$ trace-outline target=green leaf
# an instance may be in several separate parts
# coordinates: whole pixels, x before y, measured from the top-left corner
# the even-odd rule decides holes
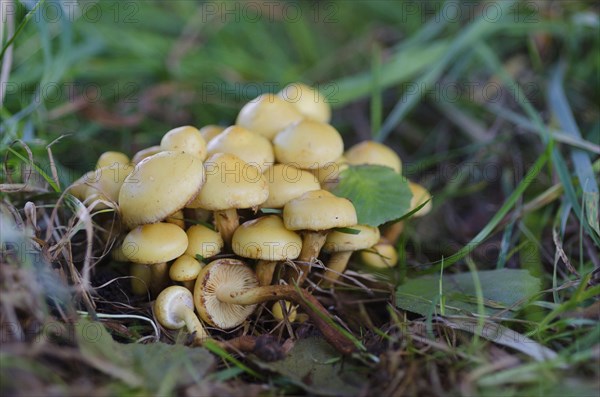
[[[356,396],[360,394],[367,382],[364,370],[344,360],[340,360],[340,354],[327,343],[324,339],[316,337],[298,340],[285,359],[274,362],[267,362],[257,361],[256,364],[263,368],[283,375],[292,383],[300,387],[310,394],[325,396]]]
[[[162,343],[142,344],[122,344],[114,341],[111,335],[101,323],[80,319],[75,328],[77,341],[81,352],[87,363],[104,373],[120,380],[130,387],[141,388],[153,394],[165,395],[170,394],[175,388],[199,382],[204,376],[215,364],[214,358],[206,349],[197,347],[193,348],[180,345],[171,345]]]
[[[517,304],[536,293],[540,290],[540,280],[530,275],[528,271],[520,269],[498,269],[477,272],[483,296],[483,302],[486,315],[492,315],[508,308],[512,310],[518,309]],[[429,315],[433,311],[439,315],[440,286],[440,275],[429,275],[410,280],[396,289],[396,304],[399,308],[424,315]],[[468,313],[474,314],[478,312],[476,293],[476,286],[472,273],[464,273],[445,275],[442,278],[441,296],[445,297],[444,305],[446,315],[456,315]],[[505,312],[502,316],[510,316],[510,312]]]
[[[349,167],[340,173],[340,180],[338,184],[333,190],[334,194],[340,197],[344,197],[352,201],[356,209],[359,224],[364,224],[372,226],[378,226],[386,222],[400,218],[409,210],[412,196],[407,179],[388,167],[377,165],[359,165]]]

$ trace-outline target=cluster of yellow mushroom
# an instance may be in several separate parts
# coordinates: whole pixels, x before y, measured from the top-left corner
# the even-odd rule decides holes
[[[277,94],[264,94],[246,104],[238,114],[235,125],[226,128],[212,125],[197,129],[191,126],[175,128],[164,135],[159,145],[139,151],[131,160],[123,153],[107,152],[100,157],[95,170],[87,173],[71,187],[71,193],[93,209],[115,208],[119,215],[124,233],[112,251],[113,259],[131,263],[133,293],[158,295],[155,306],[156,318],[167,328],[186,327],[200,339],[208,336],[194,311],[204,323],[222,329],[235,328],[252,314],[258,302],[275,301],[273,316],[293,321],[296,317],[296,307],[290,301],[311,311],[315,304],[323,313],[312,317],[334,346],[343,337],[327,327],[322,317],[326,310],[301,287],[309,276],[311,281],[327,287],[338,283],[352,253],[359,250],[365,264],[376,267],[392,267],[398,262],[392,240],[383,237],[377,227],[357,224],[357,215],[352,202],[329,192],[337,183],[340,172],[349,165],[374,164],[387,166],[400,174],[402,161],[392,149],[372,141],[361,142],[345,151],[341,135],[330,123],[331,109],[319,92],[303,84],[290,84]],[[428,200],[430,194],[420,185],[411,183],[413,209]],[[327,258],[324,272],[310,271],[323,258]],[[427,213],[431,206],[428,202],[416,215]],[[390,229],[392,234],[398,233],[401,224]]]

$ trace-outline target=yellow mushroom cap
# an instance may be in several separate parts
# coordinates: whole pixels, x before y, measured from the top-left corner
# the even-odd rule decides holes
[[[182,328],[186,325],[180,310],[178,308],[183,307],[193,311],[194,307],[194,303],[192,293],[186,288],[179,286],[171,286],[164,289],[158,296],[154,305],[155,314],[156,318],[160,324],[169,329],[177,329]]]
[[[119,204],[123,222],[129,227],[156,222],[181,209],[197,195],[204,183],[204,169],[201,160],[196,156],[184,153],[165,151],[147,158],[138,164],[133,172],[125,179],[119,194]]]
[[[179,282],[195,280],[203,267],[203,263],[199,262],[193,257],[187,254],[183,254],[174,261],[171,266],[169,270],[169,277],[174,281],[181,281]]]
[[[226,127],[221,126],[217,125],[207,125],[199,129],[199,131],[202,136],[207,144],[215,137],[219,135]]]
[[[98,159],[95,168],[97,169],[105,167],[120,165],[121,166],[128,166],[130,162],[129,157],[125,154],[121,152],[112,151],[108,151],[101,154]]]
[[[348,227],[360,232],[357,234],[352,234],[334,230],[328,233],[326,241],[323,247],[324,251],[334,253],[332,252],[355,251],[365,249],[374,245],[379,241],[380,233],[378,228],[366,225],[355,225]]]
[[[94,181],[88,184],[84,192],[86,202],[89,203],[95,200],[103,200],[117,202],[119,195],[120,189],[126,178],[135,168],[128,163],[126,164],[115,163],[115,164],[99,168],[95,170],[93,175]],[[107,208],[103,205],[96,208]],[[92,177],[90,174],[88,177]]]
[[[88,171],[74,182],[70,185],[69,190],[70,194],[71,194],[77,198],[82,201],[85,200],[87,190],[90,185],[97,181],[97,175],[95,171]]]
[[[132,164],[135,165],[139,164],[144,159],[154,155],[163,151],[160,146],[156,145],[157,146],[152,146],[141,150],[134,154],[134,155],[131,161]]]
[[[398,256],[394,246],[386,242],[380,242],[369,249],[366,249],[360,252],[361,260],[367,265],[376,268],[390,268],[396,266],[398,260]]]
[[[288,259],[295,259],[299,256],[302,246],[302,240],[300,236],[294,232],[286,229],[280,217],[276,215],[268,215],[260,218],[248,221],[239,226],[233,234],[232,243],[232,249],[238,255],[247,258],[274,261],[278,261]]]
[[[271,310],[274,318],[280,321],[284,319],[284,314],[282,310],[281,303],[283,302],[286,308],[288,320],[290,322],[294,322],[297,316],[297,311],[295,307],[293,307],[291,301],[276,301],[272,306]]]
[[[417,217],[423,216],[429,213],[432,208],[431,195],[427,189],[421,185],[414,182],[409,181],[409,187],[412,193],[412,196],[410,204],[410,211],[416,208],[423,203],[429,200],[422,208],[412,216]]]
[[[201,224],[199,224],[190,226],[186,232],[188,239],[188,247],[185,253],[193,257],[199,255],[203,258],[209,258],[220,253],[224,245],[224,241],[219,233]]]
[[[191,126],[182,126],[169,131],[162,137],[160,145],[162,150],[167,151],[185,152],[199,157],[203,162],[207,156],[207,144],[199,130]]]
[[[200,316],[205,322],[222,329],[231,329],[240,324],[255,311],[256,305],[239,305],[222,302],[217,297],[218,290],[234,293],[238,291],[244,291],[258,287],[258,281],[254,272],[244,262],[234,259],[219,259],[211,262],[202,269],[197,279],[194,289],[194,302],[196,309]]]
[[[353,165],[369,164],[386,166],[393,169],[395,172],[400,173],[402,165],[400,157],[390,148],[380,143],[373,141],[364,141],[349,148],[344,155],[348,164]]]
[[[255,166],[263,172],[273,165],[274,161],[274,156],[272,144],[268,139],[261,135],[239,126],[231,126],[226,129],[220,134],[212,139],[207,148],[209,156],[218,153],[229,153],[235,155],[247,163]]]
[[[335,128],[328,124],[310,120],[304,120],[290,126],[276,135],[273,142],[276,160],[281,163],[291,164],[299,168],[306,169],[318,169],[328,163],[333,162],[343,154],[343,141],[341,136]]]
[[[273,94],[263,94],[244,105],[237,116],[236,124],[262,135],[272,141],[276,134],[291,124],[300,121],[303,117],[292,104]]]
[[[357,224],[357,217],[355,209],[353,205],[349,200],[335,196],[329,192],[324,190],[318,190],[305,193],[301,196],[286,203],[283,210],[283,216],[285,227],[290,230],[309,230],[318,231],[331,229],[337,227],[349,227]]]
[[[333,162],[326,163],[317,169],[311,170],[318,180],[322,188],[326,190],[331,190],[338,184],[339,180],[339,176],[342,171],[348,168],[348,165],[346,159],[343,155],[337,159]]]
[[[308,191],[319,190],[320,185],[316,178],[311,172],[297,168],[289,164],[276,164],[263,174],[269,186],[269,197],[261,206],[265,208],[281,208],[289,201],[298,197]]]
[[[217,153],[208,158],[204,164],[206,176],[206,183],[198,195],[187,207],[194,208],[202,208],[215,211],[229,209],[250,208],[258,206],[268,199],[269,192],[267,183],[258,168],[245,162],[235,155],[224,153]]]
[[[175,225],[167,223],[155,223],[136,227],[125,236],[122,246],[122,250],[123,254],[129,261],[144,264],[154,264],[166,262],[174,259],[180,256],[186,251],[188,244],[187,235],[182,229]]]
[[[294,105],[299,112],[307,118],[321,122],[328,123],[331,118],[331,107],[326,101],[324,96],[317,90],[303,83],[292,83],[283,88],[278,94],[281,97],[288,102]]]

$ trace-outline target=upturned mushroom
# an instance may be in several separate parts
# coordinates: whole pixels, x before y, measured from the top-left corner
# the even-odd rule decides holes
[[[285,228],[294,231],[302,231],[302,250],[298,258],[298,264],[302,273],[297,281],[300,286],[307,276],[310,269],[310,265],[317,259],[330,229],[341,227],[348,227],[357,224],[356,210],[351,202],[344,198],[337,197],[325,190],[308,191],[301,196],[286,203],[283,210],[283,217]]]
[[[207,148],[209,156],[218,153],[229,153],[235,155],[247,163],[253,165],[263,172],[273,165],[274,161],[274,156],[272,144],[268,139],[261,135],[239,126],[231,126],[212,139]]]
[[[331,108],[322,94],[316,89],[302,83],[292,83],[283,88],[277,95],[293,105],[301,114],[307,118],[321,122],[328,123],[331,118]]]
[[[197,311],[202,319],[209,324],[224,329],[229,329],[237,326],[252,314],[257,304],[269,301],[286,300],[296,303],[308,314],[324,336],[337,350],[344,354],[349,354],[355,351],[355,346],[347,337],[330,325],[331,320],[329,314],[317,299],[305,290],[291,285],[259,286],[255,273],[242,261],[234,259],[220,259],[210,263],[202,269],[196,283],[194,291],[194,303]]]
[[[180,329],[186,327],[189,332],[194,335],[195,344],[202,344],[209,336],[199,319],[194,312],[194,299],[191,292],[184,287],[178,286],[171,286],[164,289],[158,296],[154,305],[154,309],[156,318],[160,324],[169,329]]]
[[[276,134],[288,126],[301,120],[303,116],[292,104],[273,94],[263,94],[244,105],[237,116],[236,124],[262,135],[272,141]]]
[[[185,153],[168,151],[158,153],[143,160],[138,164],[133,172],[126,177],[120,190],[118,200],[123,223],[130,228],[140,225],[157,222],[181,209],[198,194],[204,183],[204,170],[202,162],[199,157]]]
[[[275,215],[268,215],[260,218],[248,221],[239,226],[233,234],[232,243],[232,248],[235,253],[241,257],[258,260],[256,267],[256,272],[260,285],[270,285],[278,261],[291,260],[296,259],[300,254],[302,243],[301,237],[296,233],[285,228],[283,222],[279,216]]]
[[[273,140],[274,151],[276,160],[281,163],[290,164],[303,169],[317,169],[322,167],[328,163],[333,162],[343,154],[343,141],[341,136],[335,128],[328,124],[312,120],[304,120],[291,125],[277,134]]]
[[[245,162],[235,155],[224,153],[217,153],[208,158],[204,164],[206,175],[206,183],[198,195],[187,207],[194,208],[201,208],[214,211],[214,220],[217,230],[221,235],[226,245],[230,245],[233,233],[239,225],[237,209],[256,208],[268,198],[269,193],[267,183],[258,168]]]
[[[171,151],[188,153],[195,156],[199,157],[202,162],[207,158],[207,144],[199,130],[191,126],[182,126],[169,131],[161,138],[160,148],[164,151]]]
[[[324,251],[332,254],[326,264],[326,269],[324,275],[324,285],[329,285],[337,281],[346,268],[349,260],[353,252],[371,247],[376,244],[380,237],[379,228],[366,225],[354,225],[350,228],[359,232],[356,234],[335,230],[329,233],[323,248]]]

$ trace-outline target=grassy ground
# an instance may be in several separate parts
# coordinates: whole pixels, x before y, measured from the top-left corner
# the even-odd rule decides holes
[[[115,394],[272,395],[311,393],[327,395],[598,395],[600,376],[598,177],[600,170],[599,3],[574,1],[426,2],[357,1],[203,3],[180,1],[67,2],[3,1],[1,144],[2,159],[1,326],[0,378],[2,395],[111,395]],[[404,175],[428,187],[434,195],[432,214],[408,223],[397,247],[401,264],[392,271],[377,274],[372,292],[352,287],[319,297],[364,346],[364,352],[344,361],[321,345],[310,326],[278,324],[264,319],[250,324],[253,333],[270,332],[280,340],[297,339],[292,365],[265,364],[251,357],[155,344],[150,303],[129,297],[126,271],[103,256],[107,249],[92,221],[74,224],[76,207],[60,191],[94,164],[99,154],[107,150],[135,151],[154,144],[172,127],[185,124],[232,123],[241,105],[261,92],[276,91],[293,80],[317,85],[334,107],[333,123],[344,136],[346,146],[371,137],[392,146],[404,160]],[[99,319],[116,342],[142,342],[117,346],[103,328],[83,320],[83,315],[108,314]],[[182,335],[162,330],[162,341],[186,342]],[[424,292],[421,301],[407,299],[411,291]],[[358,262],[352,265],[356,274],[366,271]],[[157,357],[163,364],[149,364]]]

